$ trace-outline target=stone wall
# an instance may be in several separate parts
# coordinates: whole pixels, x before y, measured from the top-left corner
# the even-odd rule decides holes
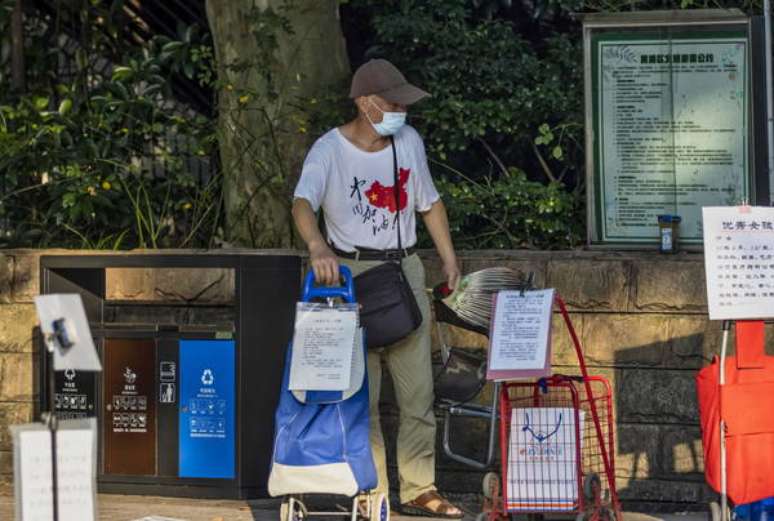
[[[703,483],[701,447],[693,380],[695,373],[719,348],[719,324],[707,321],[702,256],[693,253],[666,257],[655,253],[494,251],[461,253],[465,273],[494,265],[534,272],[536,285],[556,288],[565,299],[592,373],[608,377],[614,390],[616,456],[615,473],[621,497],[631,506],[675,508],[707,501],[711,495]],[[10,481],[12,449],[6,425],[32,420],[37,391],[36,364],[30,332],[36,321],[31,298],[38,293],[38,258],[42,251],[14,251],[0,253],[0,479]],[[234,285],[228,274],[213,272],[197,277],[179,273],[175,276],[115,270],[107,279],[111,298],[179,302],[193,301],[215,304],[228,301]],[[453,492],[479,492],[481,474],[439,456],[439,486]],[[553,361],[556,372],[577,373],[577,364],[571,342],[558,315],[553,324]],[[477,420],[462,420],[452,430],[456,449],[479,455],[486,442],[483,423]],[[449,344],[477,348],[487,345],[484,337],[452,328]],[[384,409],[388,443],[394,442],[395,409],[387,390]],[[423,253],[428,271],[428,288],[441,280],[439,261],[431,252]],[[488,386],[480,397],[485,402],[491,391]]]
[[[33,301],[33,297],[38,293],[38,269],[36,253],[23,251],[0,253],[0,483],[10,482],[13,471],[12,442],[8,426],[13,424],[31,421],[34,415],[34,404],[37,397],[37,361],[33,352],[32,329],[37,322]]]

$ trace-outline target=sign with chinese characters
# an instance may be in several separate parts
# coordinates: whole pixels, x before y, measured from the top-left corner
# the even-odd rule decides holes
[[[180,340],[179,436],[179,477],[202,478],[223,478],[230,479],[235,477],[235,369],[235,342],[231,340]]]
[[[511,417],[509,447],[507,512],[556,511],[572,511],[578,508],[579,496],[578,469],[579,465],[577,444],[584,438],[584,410],[556,407],[513,408]]]
[[[155,369],[156,347],[154,340],[145,338],[106,338],[104,342],[105,364],[105,382],[103,388],[104,411],[105,474],[121,475],[154,475],[156,471],[156,384]]]
[[[59,419],[87,418],[95,415],[95,373],[88,371],[77,371],[73,369],[55,372],[55,383],[54,406]]]
[[[599,243],[659,243],[658,214],[681,215],[680,242],[699,245],[702,239],[701,208],[707,206],[734,205],[750,197],[750,53],[746,30],[726,30],[711,34],[690,30],[603,32],[591,37],[591,86],[587,107],[593,132],[587,153],[590,159],[589,216],[592,222],[590,240]]]
[[[766,207],[703,207],[706,279],[710,320],[764,319],[774,316],[774,208]]]
[[[96,473],[97,451],[97,427],[95,418],[61,420],[56,431],[57,457],[58,515],[61,520],[76,519],[80,521],[96,520]],[[53,517],[53,466],[52,433],[48,427],[40,423],[15,425],[10,427],[14,445],[14,485],[16,504],[16,520],[21,521],[50,521]]]
[[[357,341],[358,311],[357,304],[341,304],[331,307],[326,304],[299,302],[296,309],[296,317],[292,345],[289,389],[295,391],[341,391],[349,389],[353,347]]]
[[[549,376],[551,372],[550,336],[554,288],[536,291],[501,291],[496,294],[492,321],[487,372],[487,380],[506,380]]]

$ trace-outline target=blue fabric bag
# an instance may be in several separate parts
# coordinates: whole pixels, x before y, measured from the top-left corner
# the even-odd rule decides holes
[[[290,367],[293,345],[288,346],[279,403],[275,417],[275,437],[271,471],[268,484],[269,494],[274,497],[283,495],[316,493],[352,496],[377,486],[377,477],[369,441],[369,407],[368,384],[365,368],[366,346],[362,341],[362,349],[355,354],[363,357],[359,365],[363,368],[350,383],[350,389],[346,391],[313,391],[301,392],[289,390]],[[335,288],[313,288],[313,273],[309,273],[305,280],[302,301],[307,302],[314,298],[341,298],[350,303],[355,301],[351,271],[343,265],[340,270],[346,286]]]

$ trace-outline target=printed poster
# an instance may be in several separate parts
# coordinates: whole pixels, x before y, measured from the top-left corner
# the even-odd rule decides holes
[[[549,511],[556,512],[571,511],[578,508],[579,496],[578,465],[579,467],[577,439],[582,439],[584,423],[584,411],[578,410],[579,431],[576,433],[576,410],[571,408],[534,407],[513,409],[511,418],[507,483],[508,487],[507,510],[511,512],[530,511]]]
[[[703,207],[705,264],[709,316],[711,320],[763,319],[774,317],[774,208],[768,207]]]
[[[503,380],[549,376],[551,372],[550,359],[550,335],[554,289],[535,291],[499,291],[495,297],[494,308],[491,329],[487,377],[491,380]]]

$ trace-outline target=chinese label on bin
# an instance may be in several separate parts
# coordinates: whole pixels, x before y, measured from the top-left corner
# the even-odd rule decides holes
[[[139,384],[137,383],[138,375],[133,368],[126,366],[122,374],[124,384],[120,394],[114,394],[112,397],[112,405],[113,433],[147,433],[147,423],[148,401],[147,395],[141,395],[138,391]]]
[[[95,383],[94,372],[78,371],[72,369],[55,372],[55,383],[54,406],[59,420],[67,419],[84,418],[95,415],[94,407]]]
[[[764,207],[704,207],[703,212],[703,224],[706,278],[709,315],[711,320],[762,319],[774,316],[774,208]]]
[[[179,464],[178,477],[234,479],[235,473],[236,425],[235,421],[236,363],[235,341],[231,340],[201,340],[180,340],[179,381],[179,429],[178,434]]]
[[[577,410],[579,429],[576,431],[576,410],[572,408],[529,407],[512,410],[509,452],[507,510],[511,512],[528,511],[571,511],[577,509],[579,488],[578,471],[580,447],[583,431],[583,411]]]

